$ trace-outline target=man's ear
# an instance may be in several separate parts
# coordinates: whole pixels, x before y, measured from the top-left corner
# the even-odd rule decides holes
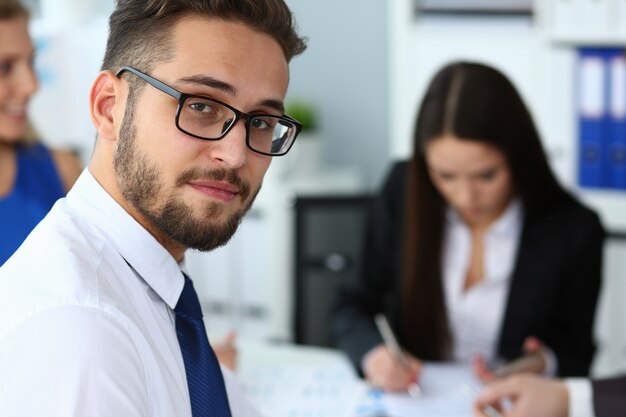
[[[119,123],[117,115],[119,111],[118,107],[125,102],[125,94],[121,80],[109,71],[102,71],[98,75],[91,88],[90,93],[90,113],[92,121],[98,133],[98,137],[105,140],[116,140]]]

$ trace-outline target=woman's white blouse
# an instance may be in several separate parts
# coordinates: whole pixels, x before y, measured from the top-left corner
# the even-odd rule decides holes
[[[484,238],[484,280],[464,291],[464,284],[470,262],[472,248],[470,230],[455,210],[448,208],[444,240],[442,262],[442,272],[446,305],[452,340],[453,360],[465,361],[470,360],[477,355],[482,355],[487,361],[496,360],[497,348],[512,276],[515,264],[523,223],[523,210],[521,202],[515,198],[509,205],[505,212],[489,229]]]

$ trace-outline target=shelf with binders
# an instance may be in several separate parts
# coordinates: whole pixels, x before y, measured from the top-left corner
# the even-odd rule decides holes
[[[581,47],[576,50],[575,84],[577,139],[577,182],[581,199],[598,210],[607,229],[613,232],[626,232],[626,217],[622,215],[626,210],[626,52],[623,47],[602,47]]]
[[[626,53],[624,48],[603,47],[599,48],[579,48],[576,71],[577,118],[578,134],[578,182],[581,187],[587,188],[626,191]]]

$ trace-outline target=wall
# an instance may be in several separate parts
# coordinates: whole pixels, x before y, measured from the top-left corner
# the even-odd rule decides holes
[[[388,82],[387,29],[386,24],[387,2],[378,0],[319,0],[313,1],[287,0],[297,20],[301,33],[309,37],[309,47],[303,55],[294,59],[291,66],[291,79],[288,98],[301,98],[310,100],[317,105],[321,113],[321,137],[323,141],[323,157],[325,163],[335,165],[353,165],[359,168],[368,187],[376,187],[387,167],[389,151],[387,112],[388,102]]]
[[[33,12],[30,27],[37,52],[35,67],[39,77],[40,89],[34,97],[30,106],[30,114],[36,128],[41,135],[44,142],[52,146],[71,149],[77,152],[84,164],[88,162],[95,142],[95,130],[89,117],[88,98],[91,85],[100,70],[105,48],[108,29],[108,16],[113,11],[114,0],[91,0],[87,2],[80,0],[32,0],[27,3]]]

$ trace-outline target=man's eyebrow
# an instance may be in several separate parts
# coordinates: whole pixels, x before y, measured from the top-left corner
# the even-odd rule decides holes
[[[193,84],[205,86],[216,89],[231,95],[237,95],[237,90],[233,85],[209,76],[203,75],[194,75],[177,79],[177,83],[184,84]],[[284,104],[281,100],[269,99],[259,101],[260,106],[272,108],[280,112],[281,114],[284,113]]]
[[[283,102],[279,100],[268,99],[260,101],[260,104],[265,107],[269,107],[274,109],[278,111],[282,114],[284,113],[284,106]]]
[[[196,84],[205,86],[220,90],[231,95],[235,95],[237,93],[236,89],[233,85],[209,76],[203,75],[194,75],[192,76],[182,77],[177,80],[177,83],[188,84]]]

